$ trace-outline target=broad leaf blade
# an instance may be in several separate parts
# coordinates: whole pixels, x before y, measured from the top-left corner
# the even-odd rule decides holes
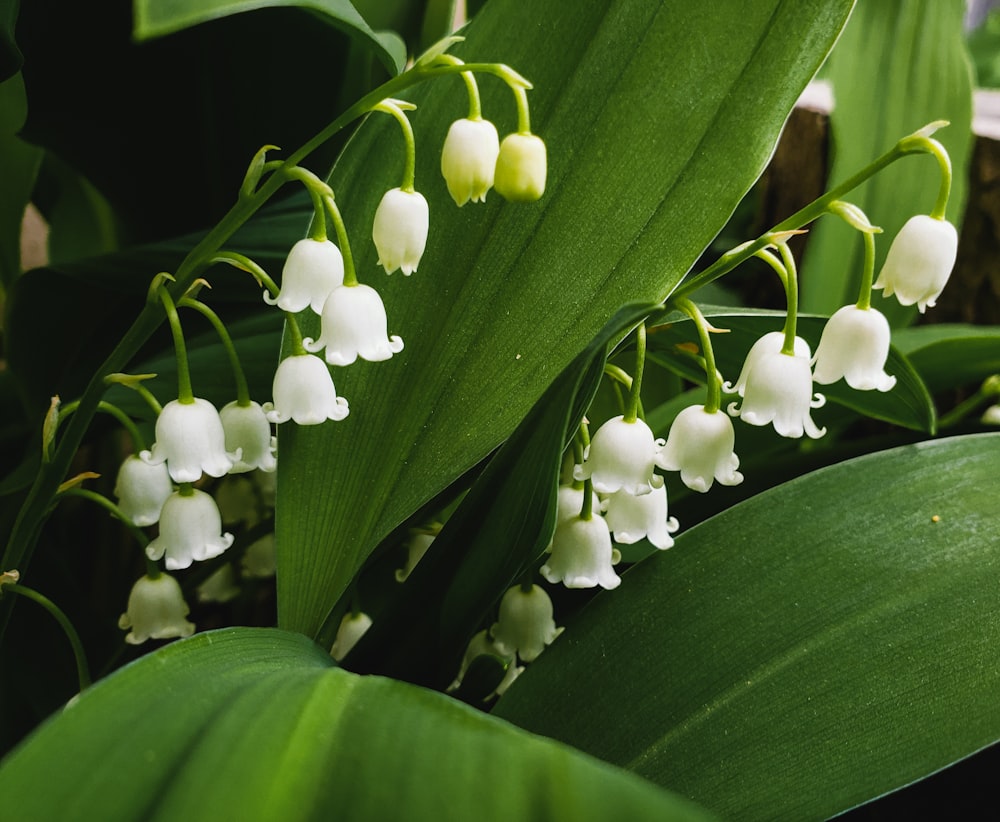
[[[914,781],[1000,738],[1000,664],[994,651],[1000,638],[1000,618],[994,605],[999,564],[996,476],[1000,466],[1000,435],[975,435],[904,447],[839,464],[770,490],[682,534],[673,550],[647,559],[625,574],[620,590],[598,597],[501,700],[496,713],[529,729],[558,738],[703,802],[723,815],[743,819],[822,818]]]
[[[356,676],[332,667],[329,657],[303,637],[274,630],[226,629],[175,643],[140,660],[97,685],[28,740],[0,765],[0,790],[16,798],[18,818],[81,820],[192,819],[290,820],[344,817],[354,820],[523,819],[539,814],[546,819],[599,820],[618,812],[634,820],[703,820],[706,813],[639,779],[552,742],[534,737],[442,696],[387,679]]]
[[[507,205],[493,194],[485,207],[468,206],[456,213],[439,175],[437,152],[450,121],[466,114],[461,93],[445,82],[419,92],[413,120],[418,137],[417,186],[431,202],[431,235],[418,274],[383,280],[367,237],[376,205],[385,190],[397,186],[402,162],[395,123],[369,123],[354,139],[331,180],[344,209],[362,279],[377,286],[388,307],[390,330],[404,338],[407,348],[388,363],[354,366],[336,375],[338,391],[351,401],[351,417],[336,426],[281,431],[279,475],[279,622],[312,635],[376,543],[506,437],[546,388],[621,304],[659,301],[672,289],[726,219],[766,163],[787,112],[833,40],[851,5],[804,0],[700,5],[632,1],[532,4],[533,26],[510,25],[523,8],[512,0],[492,0],[468,27],[467,40],[453,51],[465,59],[503,60],[531,79],[532,127],[547,140],[550,160],[548,192],[537,205]],[[486,78],[483,84],[484,113],[507,132],[516,125],[507,93]]]
[[[369,49],[377,55],[388,71],[394,74],[404,69],[406,53],[390,46],[371,29],[349,0],[207,0],[134,0],[135,25],[134,37],[141,41],[163,36],[205,22],[266,7],[295,7],[312,11],[322,20],[342,30],[355,39],[365,41]]]

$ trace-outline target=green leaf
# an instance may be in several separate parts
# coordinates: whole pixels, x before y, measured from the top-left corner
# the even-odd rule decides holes
[[[263,8],[296,7],[314,12],[317,17],[343,31],[354,38],[365,41],[393,75],[403,70],[406,54],[387,48],[385,43],[370,27],[349,0],[134,0],[134,35],[137,40],[142,41],[164,36],[208,21]]]
[[[351,402],[351,416],[341,424],[281,430],[279,477],[279,624],[312,635],[377,542],[505,439],[545,390],[621,304],[663,300],[718,230],[765,165],[790,106],[829,48],[852,4],[802,0],[691,5],[640,0],[612,4],[598,0],[569,4],[553,0],[532,4],[533,26],[510,26],[522,6],[513,0],[491,0],[466,30],[467,40],[452,51],[464,59],[504,61],[531,79],[532,126],[547,142],[550,166],[547,194],[537,205],[506,204],[493,194],[486,205],[455,211],[438,170],[438,151],[449,123],[468,111],[458,79],[417,91],[413,125],[418,136],[416,185],[430,202],[431,233],[418,274],[383,280],[367,237],[381,193],[398,185],[402,161],[398,128],[394,122],[370,122],[353,140],[330,181],[342,202],[362,280],[376,284],[388,309],[390,332],[402,335],[407,347],[389,362],[357,365],[336,374],[337,390]],[[508,91],[486,78],[482,82],[484,113],[505,132],[516,126]]]
[[[942,324],[906,329],[897,336],[898,344],[906,350],[912,364],[919,372],[931,391],[935,393],[975,383],[1000,372],[1000,328],[994,327]]]
[[[20,4],[18,0],[0,0],[0,83],[6,81],[18,71],[23,63],[23,55],[15,42],[14,31]]]
[[[1000,738],[1000,662],[995,651],[1000,638],[1000,614],[994,606],[1000,551],[995,479],[1000,468],[1000,435],[987,434],[924,443],[875,454],[830,467],[761,494],[680,535],[673,550],[653,556],[624,574],[620,590],[600,595],[500,701],[495,713],[531,730],[557,738],[673,789],[733,819],[821,819],[914,781]]]
[[[885,370],[898,379],[895,386],[890,392],[854,391],[841,380],[831,385],[814,385],[815,389],[832,401],[861,414],[916,430],[934,433],[936,422],[934,404],[920,376],[905,356],[893,346]],[[718,368],[727,380],[735,382],[746,356],[754,342],[769,331],[781,331],[785,316],[784,312],[740,308],[736,309],[705,306],[702,313],[715,325],[728,330],[725,334],[714,335],[713,344]],[[704,383],[704,370],[690,358],[680,358],[673,349],[680,343],[698,343],[697,333],[691,321],[676,314],[671,325],[655,328],[650,337],[650,350],[660,357],[669,357],[669,365],[692,381]],[[797,325],[797,334],[807,341],[815,354],[827,317],[800,316]],[[821,428],[829,411],[813,411],[813,418]]]
[[[830,116],[832,158],[829,179],[832,186],[843,181],[902,138],[934,120],[946,119],[952,124],[935,135],[951,154],[954,175],[947,217],[958,226],[965,207],[969,161],[971,156],[972,74],[963,32],[964,1],[958,0],[883,0],[859,3],[826,67],[837,104]],[[856,301],[863,264],[863,243],[858,233],[838,218],[829,217],[819,221],[811,232],[802,269],[802,311],[827,314]],[[893,238],[906,220],[918,213],[929,213],[934,205],[940,178],[936,162],[926,155],[920,159],[904,158],[854,191],[847,199],[863,209],[871,221],[885,230],[877,239],[877,272]],[[917,309],[900,306],[894,298],[885,299],[876,291],[873,306],[884,312],[894,327],[912,322]]]
[[[97,684],[33,735],[0,765],[0,791],[16,803],[18,819],[189,820],[290,820],[345,817],[354,820],[513,819],[601,820],[618,813],[629,819],[698,820],[710,818],[703,811],[639,779],[548,740],[532,736],[442,696],[385,678],[356,676],[334,667],[328,656],[300,635],[262,629],[228,629],[199,635],[158,650]]]

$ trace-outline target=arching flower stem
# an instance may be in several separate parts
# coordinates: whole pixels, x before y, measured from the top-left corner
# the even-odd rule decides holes
[[[463,71],[460,75],[466,86],[469,100],[469,112],[468,119],[473,120],[478,120],[482,118],[481,107],[481,100],[478,86],[474,74],[470,71]],[[456,57],[446,54],[442,54],[437,59],[441,62],[448,65],[460,66],[464,65],[463,61]]]
[[[344,262],[344,276],[343,285],[350,287],[358,286],[358,280],[346,227],[332,192],[323,197],[323,202],[332,220],[337,237],[338,243]]]
[[[783,328],[784,338],[782,353],[793,355],[797,323],[797,276],[794,266],[794,259],[789,251],[786,243],[778,243],[777,247],[783,259],[779,261],[769,249],[762,249],[753,255],[766,262],[778,275],[783,284],[786,296],[787,310],[786,320]],[[792,266],[791,272],[787,267],[789,259]]]
[[[194,402],[194,396],[192,388],[185,340],[174,300],[162,282],[162,278],[171,276],[160,274],[154,281],[156,295],[165,309],[173,340],[178,372],[178,401],[183,404],[190,404]]]
[[[183,297],[177,305],[194,309],[206,317],[217,333],[229,359],[237,391],[237,404],[245,408],[251,404],[251,400],[248,386],[244,371],[230,334],[216,312],[200,301],[190,297]]]
[[[714,413],[720,410],[721,404],[721,379],[717,369],[713,348],[710,337],[710,326],[698,307],[686,297],[674,301],[675,306],[691,318],[697,329],[704,359],[704,366],[706,375],[707,397],[704,409],[706,413]]]
[[[122,522],[134,536],[140,547],[144,551],[150,540],[143,530],[130,521],[116,504],[103,495],[88,489],[77,487],[73,487],[62,492],[59,497],[73,496],[82,498],[94,503],[108,511],[113,516]]]
[[[414,193],[415,169],[415,138],[412,125],[403,111],[415,109],[414,105],[405,101],[392,99],[384,99],[372,107],[372,111],[378,111],[389,114],[395,118],[400,127],[405,145],[405,154],[404,169],[400,189],[407,193]]]
[[[623,418],[626,423],[634,423],[638,417],[641,385],[646,353],[646,329],[644,321],[636,328],[636,363]]]
[[[127,431],[132,441],[136,452],[147,449],[147,442],[132,418],[116,405],[103,400],[98,403],[97,411],[113,416]],[[79,406],[78,400],[66,404],[60,408],[58,424],[75,412]],[[153,409],[158,413],[159,409]]]

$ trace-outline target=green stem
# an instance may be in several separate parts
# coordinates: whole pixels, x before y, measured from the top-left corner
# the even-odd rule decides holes
[[[271,296],[275,298],[279,295],[280,289],[273,279],[267,274],[261,266],[248,257],[237,252],[221,251],[212,258],[209,264],[224,263],[236,268],[247,272],[254,276],[258,283],[267,289]]]
[[[711,342],[709,325],[698,307],[691,301],[685,298],[673,301],[677,308],[687,314],[693,321],[697,329],[704,358],[704,365],[706,376],[707,396],[704,410],[708,413],[718,412],[721,406],[721,380],[717,369],[713,346]]]
[[[583,490],[583,500],[580,515],[580,519],[590,521],[593,516],[593,487],[591,478],[584,479]]]
[[[2,593],[12,593],[17,594],[33,601],[40,605],[53,616],[65,633],[71,645],[76,663],[79,686],[81,692],[90,686],[91,680],[84,649],[76,630],[64,612],[49,599],[33,589],[19,583],[8,583],[0,586]]]
[[[152,392],[141,383],[135,383],[127,385],[133,390],[137,392],[140,396],[157,416],[162,412],[162,406]]]
[[[782,242],[777,244],[787,275],[785,281],[785,285],[787,304],[787,311],[784,329],[784,342],[781,352],[788,355],[794,355],[797,329],[798,290],[797,271],[794,257],[787,244]]]
[[[324,202],[334,225],[344,264],[344,276],[343,285],[350,287],[358,286],[358,281],[352,253],[345,223],[337,205],[334,196],[331,194],[324,197]]]
[[[937,161],[941,172],[941,180],[938,195],[930,217],[941,220],[945,219],[952,181],[953,173],[949,154],[940,142],[934,139],[924,138],[925,151],[933,155]]]
[[[405,158],[403,175],[400,189],[405,192],[414,193],[415,169],[415,138],[412,125],[400,106],[392,101],[384,100],[372,108],[374,110],[389,114],[395,118],[400,127],[405,145]]]
[[[871,306],[872,287],[874,278],[875,258],[875,243],[874,234],[862,231],[864,243],[864,262],[861,282],[856,307],[862,310],[869,310]]]
[[[195,299],[185,297],[180,300],[179,305],[193,309],[205,316],[216,331],[228,356],[236,385],[237,391],[237,404],[242,407],[246,407],[252,404],[247,381],[238,354],[228,331],[216,312],[205,304]]]
[[[290,338],[289,343],[292,355],[297,356],[308,354],[303,345],[303,337],[294,313],[290,312],[285,312],[286,326]]]
[[[627,401],[623,398],[620,390],[620,386],[624,386],[627,391],[631,391],[633,383],[633,378],[617,365],[610,363],[606,363],[604,370],[605,375],[613,380],[613,384],[618,400],[619,407],[622,413],[623,419],[627,411]],[[637,408],[637,417],[645,419],[645,414],[641,399],[639,397]]]
[[[88,489],[77,487],[73,487],[63,492],[60,496],[73,496],[82,498],[95,503],[106,510],[127,527],[136,539],[143,551],[149,543],[149,539],[145,533],[125,516],[117,505],[104,496]]]
[[[637,419],[640,400],[641,383],[643,375],[646,351],[646,329],[644,321],[636,328],[636,363],[625,412],[623,416],[623,422],[634,423]]]
[[[932,144],[939,146],[938,142],[924,138],[916,138],[911,135],[898,141],[891,149],[844,182],[774,226],[755,240],[744,244],[724,254],[710,266],[681,285],[674,293],[674,297],[683,297],[726,274],[767,246],[773,243],[772,235],[800,228],[822,216],[833,201],[840,199],[879,172],[904,156],[923,153],[937,153]],[[936,206],[933,216],[939,211]],[[938,204],[942,198],[939,192]],[[950,160],[948,166],[950,175]]]
[[[160,286],[157,290],[157,294],[165,310],[173,339],[177,363],[178,377],[178,401],[184,404],[190,404],[194,402],[194,396],[192,388],[185,340],[174,300],[164,286]]]
[[[98,405],[96,411],[112,415],[125,428],[132,440],[135,452],[147,450],[147,443],[133,420],[121,409],[111,403],[101,400]],[[78,400],[67,404],[60,409],[59,424],[74,413],[80,405]]]
[[[520,86],[512,86],[511,89],[514,94],[517,107],[518,117],[518,134],[527,135],[531,134],[530,121],[530,114],[527,96],[526,89]]]
[[[156,305],[147,304],[116,346],[94,373],[81,396],[78,410],[70,421],[50,461],[41,466],[10,530],[0,567],[26,569],[41,530],[41,525],[51,508],[51,503],[84,437],[106,387],[104,376],[123,371],[135,354],[163,322],[163,311]],[[509,83],[529,84],[507,65],[490,63],[470,63],[460,66],[435,64],[420,66],[391,79],[354,103],[313,137],[289,155],[283,164],[283,168],[294,168],[351,123],[369,113],[380,100],[398,95],[407,89],[433,78],[469,71],[494,75]],[[244,191],[227,213],[187,254],[175,271],[174,293],[183,295],[236,231],[264,206],[288,180],[281,174],[274,173],[264,179],[254,191]],[[2,605],[0,609],[0,640],[10,616],[10,605]]]
[[[472,72],[468,71],[463,71],[460,75],[466,86],[469,100],[469,112],[468,119],[473,120],[478,120],[482,119],[481,112],[481,100],[478,85]],[[446,54],[438,56],[438,60],[449,65],[461,66],[465,64],[460,59]]]

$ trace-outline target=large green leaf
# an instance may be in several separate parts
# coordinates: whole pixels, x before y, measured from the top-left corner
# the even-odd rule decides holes
[[[525,10],[515,0],[492,0],[467,28],[467,40],[454,52],[465,59],[505,61],[531,79],[532,127],[547,140],[550,166],[547,195],[536,205],[505,204],[492,194],[488,205],[455,211],[437,170],[438,150],[450,121],[465,114],[464,94],[457,80],[419,91],[413,121],[418,138],[417,186],[430,201],[431,233],[420,269],[412,278],[383,279],[367,237],[377,202],[384,191],[399,184],[401,141],[394,122],[370,123],[353,140],[331,180],[345,211],[362,279],[378,286],[389,312],[390,332],[402,335],[407,348],[387,363],[353,365],[336,376],[338,389],[351,403],[351,416],[341,424],[281,431],[279,478],[279,622],[311,635],[377,542],[505,438],[555,378],[622,303],[658,301],[668,294],[726,219],[766,163],[788,110],[832,43],[852,4],[803,0],[685,4],[638,0],[532,3],[532,25],[511,25]],[[487,78],[483,80],[484,112],[506,132],[516,125],[508,93]]]
[[[225,818],[245,820],[344,818],[355,820],[494,820],[529,819],[601,820],[618,813],[630,819],[697,820],[710,818],[703,811],[637,778],[550,741],[537,738],[437,694],[383,678],[357,676],[333,667],[329,657],[304,637],[273,630],[229,629],[195,636],[151,654],[95,686],[37,732],[0,765],[0,791],[21,820],[215,820]]]
[[[296,7],[312,11],[321,19],[342,30],[352,37],[366,41],[368,48],[375,52],[390,72],[397,73],[403,69],[406,59],[405,50],[387,48],[387,44],[370,27],[349,0],[208,0],[134,0],[134,34],[139,41],[163,36],[207,21],[268,7]]]
[[[991,327],[943,324],[906,329],[898,335],[899,344],[906,350],[911,361],[932,391],[936,392],[968,385],[1000,372],[1000,328]]]
[[[967,175],[972,145],[972,74],[963,32],[964,1],[960,0],[865,0],[859,4],[829,60],[827,77],[833,85],[835,105],[830,117],[833,151],[829,178],[831,185],[840,183],[906,135],[934,120],[947,119],[952,125],[934,135],[947,147],[953,161],[954,177],[947,217],[957,225],[961,222],[967,191]],[[825,218],[816,225],[807,246],[802,275],[802,311],[827,314],[856,300],[863,263],[863,243],[857,232],[837,218]],[[877,239],[877,263],[879,267],[892,239],[907,219],[918,213],[930,213],[940,182],[936,164],[930,157],[902,160],[852,192],[847,199],[860,206],[885,233]],[[894,298],[883,299],[877,290],[874,303],[897,326],[913,320],[917,310],[900,306]]]
[[[518,681],[498,705],[497,714],[627,768],[739,820],[823,818],[915,780],[1000,739],[1000,662],[995,651],[1000,638],[1000,615],[995,606],[1000,551],[996,477],[1000,466],[1000,435],[988,434],[929,442],[871,455],[827,468],[759,495],[682,534],[671,551],[651,557],[626,573],[619,590],[598,596],[569,629]]]

